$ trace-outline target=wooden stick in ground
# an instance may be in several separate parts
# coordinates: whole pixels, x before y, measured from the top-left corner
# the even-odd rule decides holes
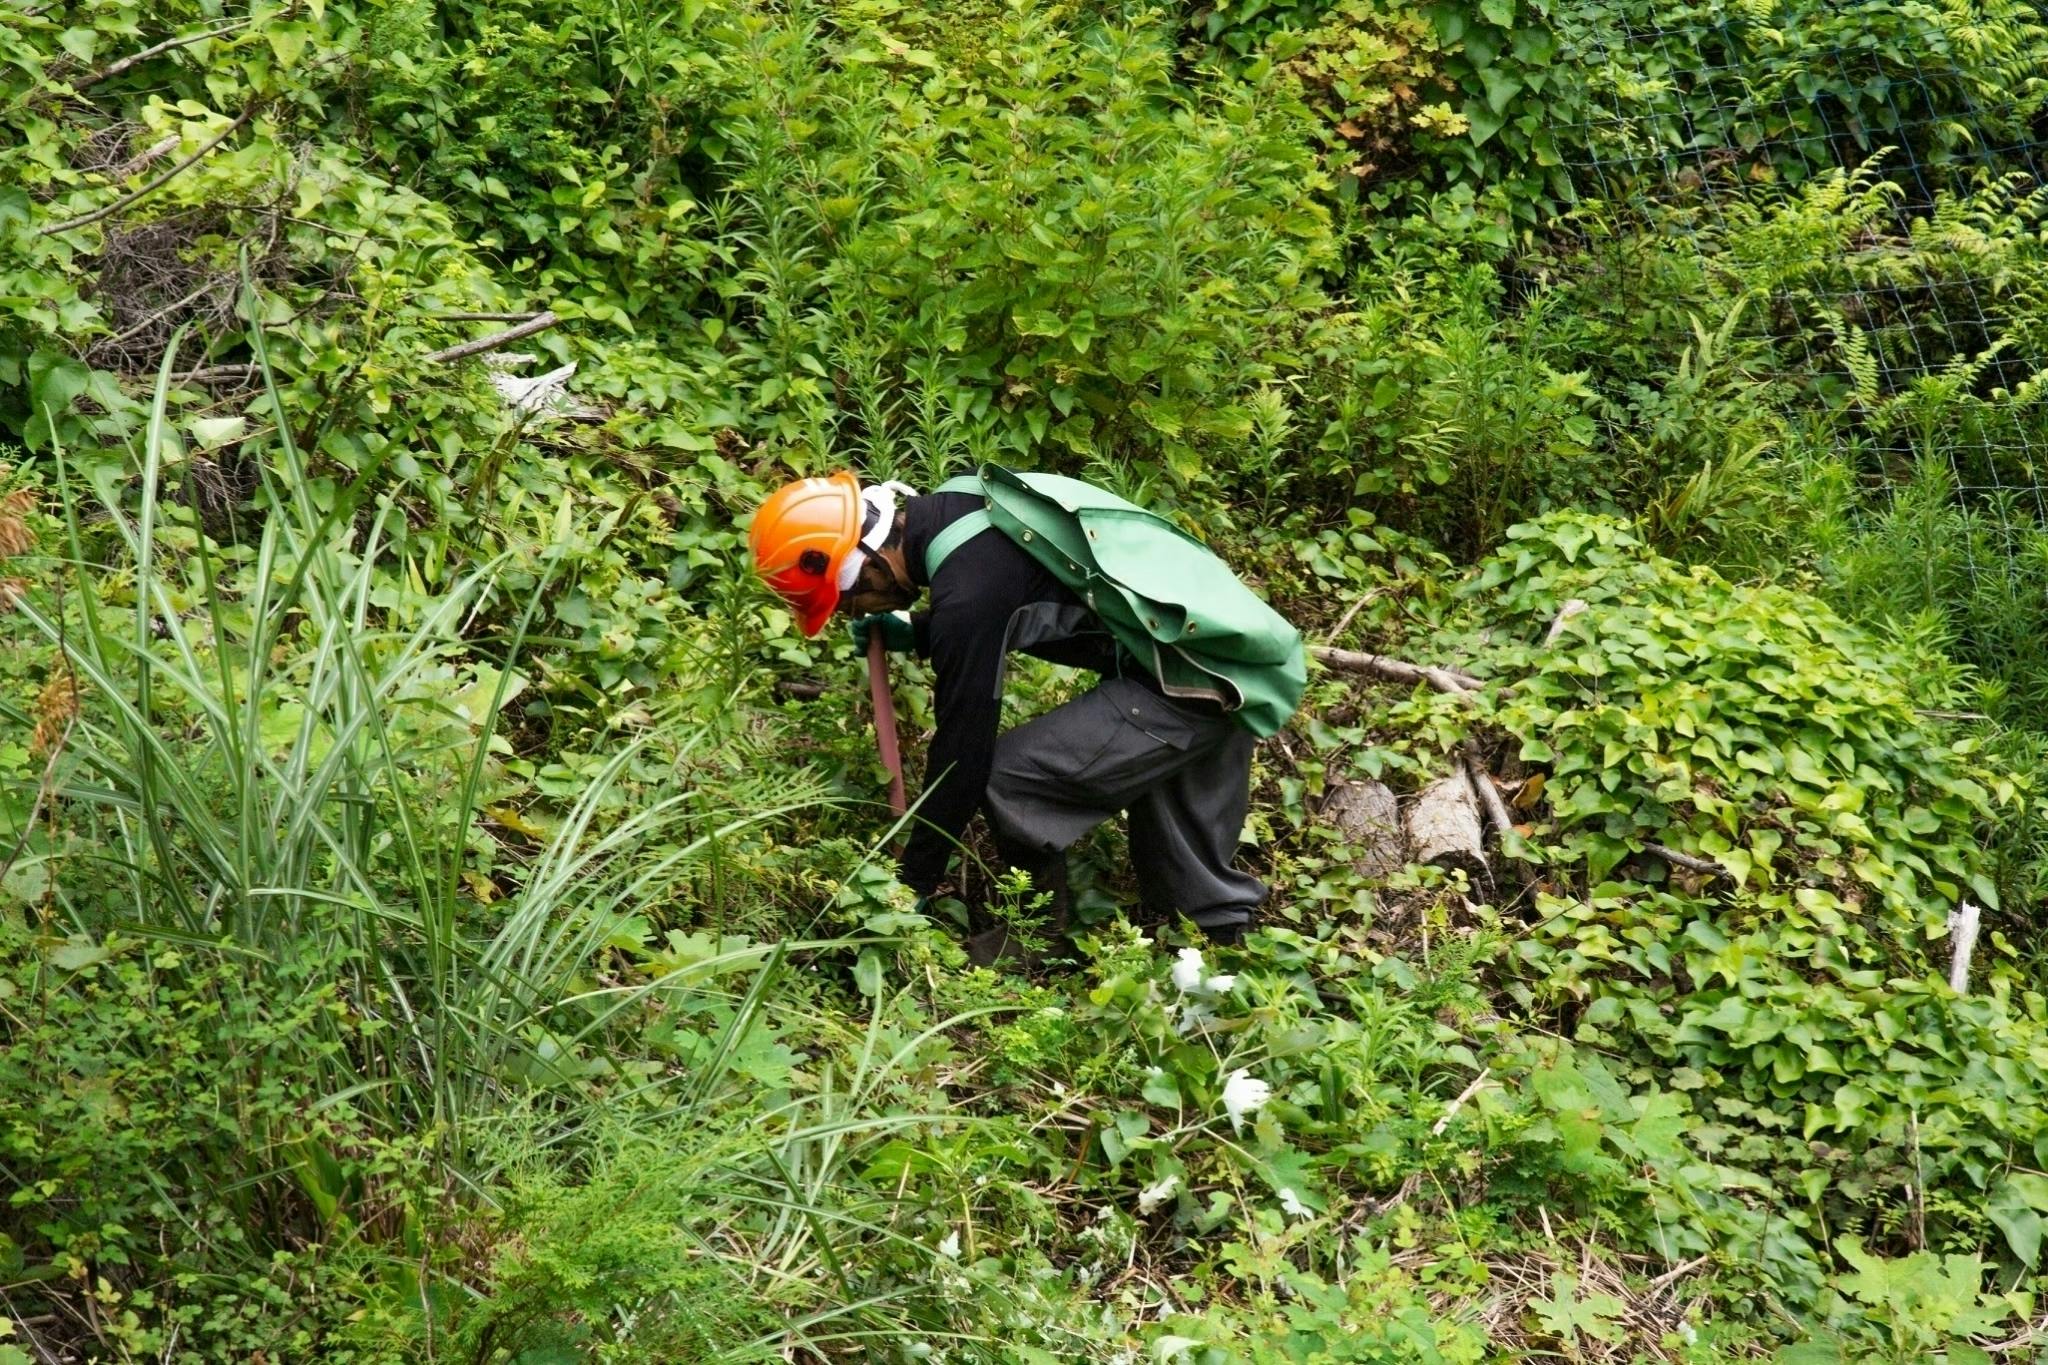
[[[889,773],[889,801],[892,814],[902,816],[908,808],[898,740],[896,717],[888,679],[887,653],[881,630],[875,629],[870,632],[868,656],[870,685],[879,754]]]
[[[553,327],[560,321],[552,309],[533,316],[518,325],[491,335],[429,354],[425,359],[433,363],[451,362],[499,348]]]
[[[1333,645],[1342,637],[1345,631],[1361,609],[1384,593],[1384,587],[1375,587],[1360,595],[1345,612],[1326,637],[1326,643]]]
[[[50,236],[86,226],[124,210],[161,188],[184,171],[204,158],[223,142],[247,124],[254,116],[256,109],[252,104],[224,129],[193,152],[138,189],[96,210],[38,230],[37,236]]]

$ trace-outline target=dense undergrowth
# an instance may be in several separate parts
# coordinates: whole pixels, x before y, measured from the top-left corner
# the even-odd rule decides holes
[[[0,1365],[67,1360],[1674,1362],[2035,1359],[2048,1171],[2048,1009],[2036,939],[2048,885],[2048,538],[2041,521],[2048,200],[2009,164],[2042,131],[2048,24],[2021,3],[1648,5],[1632,0],[1348,0],[1194,6],[717,2],[16,0],[0,30],[0,1184]],[[925,483],[989,458],[1082,473],[1197,526],[1315,639],[1466,668],[1485,685],[1460,698],[1317,674],[1301,716],[1261,750],[1246,855],[1275,886],[1261,932],[1222,955],[1176,924],[1137,924],[1113,831],[1081,850],[1087,964],[1037,982],[976,970],[888,875],[886,817],[849,646],[807,641],[747,577],[739,519],[780,479],[842,465]],[[1317,812],[1332,787],[1371,777],[1414,792],[1475,738],[1521,823],[1486,881],[1426,868],[1372,874]],[[500,366],[435,353],[544,308],[558,317]],[[573,362],[573,418],[509,406],[496,385]],[[1619,155],[1629,126],[1706,153],[1671,184]],[[1967,995],[1947,985],[1952,913],[1985,912]],[[1072,679],[1014,669],[1016,715],[1068,693]],[[914,663],[898,686],[912,735],[930,719]]]

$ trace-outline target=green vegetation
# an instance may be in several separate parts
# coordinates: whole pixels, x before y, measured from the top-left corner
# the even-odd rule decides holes
[[[2048,1173],[2048,1004],[2037,941],[2048,896],[2048,191],[2037,185],[2048,21],[2024,3],[1285,0],[1204,4],[485,0],[9,0],[0,39],[0,1365],[69,1360],[1285,1362],[2016,1362],[2038,1358]],[[743,517],[778,482],[844,465],[925,485],[987,459],[1087,476],[1196,528],[1315,640],[1468,670],[1480,686],[1455,696],[1319,671],[1290,729],[1260,748],[1247,852],[1275,895],[1241,950],[1137,915],[1113,831],[1079,850],[1080,968],[1036,980],[968,967],[944,901],[927,918],[888,873],[889,821],[850,644],[804,638],[747,571]],[[1376,874],[1320,809],[1346,781],[1418,792],[1471,745],[1518,820],[1485,878],[1428,866]],[[567,415],[512,407],[494,384],[575,363]],[[486,360],[436,355],[546,308],[557,321]],[[1948,987],[1951,914],[1985,912],[1966,995]],[[1017,717],[1066,696],[1071,681],[1035,663],[1011,672]],[[916,663],[897,688],[911,739],[930,718]]]

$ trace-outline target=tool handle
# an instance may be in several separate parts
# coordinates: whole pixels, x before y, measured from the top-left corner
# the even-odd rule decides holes
[[[907,810],[907,803],[892,694],[889,687],[887,653],[881,629],[870,631],[868,649],[868,670],[878,749],[882,761],[890,776],[889,799],[892,812],[899,817]]]

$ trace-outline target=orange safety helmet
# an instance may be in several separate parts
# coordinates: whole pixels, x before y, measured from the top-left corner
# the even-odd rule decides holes
[[[863,514],[859,482],[853,473],[843,471],[824,478],[805,478],[786,485],[765,500],[755,515],[748,535],[757,571],[769,586],[795,608],[803,634],[815,637],[824,626],[839,601],[838,576],[847,556],[859,543]]]

